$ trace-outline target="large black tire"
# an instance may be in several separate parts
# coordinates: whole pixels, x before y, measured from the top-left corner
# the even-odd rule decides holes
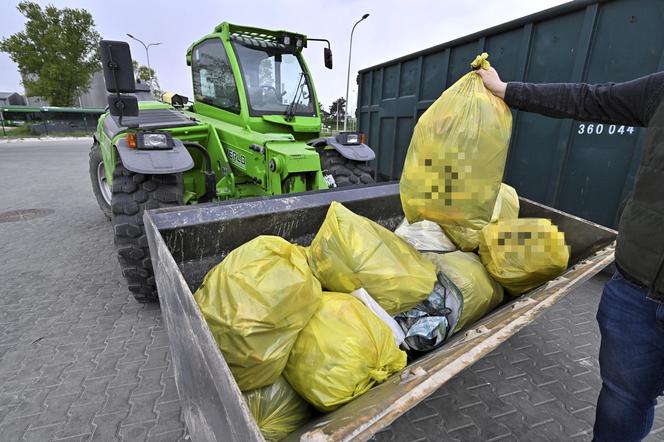
[[[337,187],[343,187],[361,184],[369,184],[375,182],[372,168],[365,162],[360,162],[347,159],[343,157],[340,153],[335,150],[319,150],[321,166],[324,175],[328,174],[333,176]]]
[[[100,208],[108,220],[111,220],[111,195],[110,188],[103,173],[103,159],[101,149],[98,143],[95,141],[90,151],[89,158],[89,173],[91,181],[93,193],[97,201]]]
[[[112,222],[120,266],[129,289],[138,302],[157,302],[158,298],[148,245],[143,223],[143,214],[144,210],[180,205],[182,200],[182,185],[181,174],[148,175],[135,173],[126,169],[118,158],[113,176],[112,195]]]

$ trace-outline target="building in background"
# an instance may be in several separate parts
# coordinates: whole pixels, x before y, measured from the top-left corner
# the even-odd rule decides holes
[[[18,93],[14,92],[0,92],[0,106],[13,105],[26,105],[27,103],[26,98],[22,95]]]
[[[107,94],[105,86],[103,71],[98,71],[92,76],[89,87],[88,89],[77,97],[72,104],[73,107],[90,108],[104,108],[107,104]],[[31,106],[50,106],[50,103],[42,97],[38,96],[27,96],[27,104]]]

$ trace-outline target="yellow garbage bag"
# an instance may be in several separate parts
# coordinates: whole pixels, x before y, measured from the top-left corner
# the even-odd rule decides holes
[[[569,259],[569,248],[565,243],[564,233],[558,230],[548,219],[526,218],[522,219],[501,221],[487,225],[481,232],[479,253],[487,270],[507,291],[511,296],[517,296],[550,280],[562,274],[567,267]]]
[[[326,290],[349,293],[362,287],[391,315],[410,309],[428,296],[432,290],[436,281],[436,267],[422,257],[413,247],[389,230],[366,218],[355,214],[337,202],[333,202],[330,206],[324,221],[308,250],[310,267]]]
[[[504,183],[501,183],[499,192],[496,201],[491,219],[491,222],[495,222],[505,220],[512,220],[518,218],[520,206],[518,195],[514,188]]]
[[[279,376],[275,383],[261,388],[251,390],[243,393],[246,403],[258,425],[264,438],[269,442],[279,441],[308,421],[312,415],[310,405],[296,393],[283,376]]]
[[[502,303],[504,296],[503,288],[490,277],[476,253],[458,251],[445,254],[425,253],[426,257],[436,264],[437,268],[453,282],[462,293],[463,303],[460,318],[454,330],[456,332],[480,319]]]
[[[234,250],[219,264],[209,271],[194,297],[213,335],[241,390],[250,390],[275,383],[282,372],[298,334],[319,307],[322,294],[321,286],[309,268],[304,249],[277,236],[260,236]]]
[[[284,375],[292,387],[306,400],[320,411],[329,412],[363,394],[376,384],[384,382],[390,375],[404,368],[407,363],[407,355],[397,347],[392,329],[359,300],[349,294],[324,292],[321,307],[300,334],[292,350]]]
[[[400,183],[401,200],[404,212],[410,224],[422,220],[438,222],[459,249],[467,251],[474,250],[479,245],[479,232],[490,220],[503,175],[511,131],[512,115],[506,104],[486,89],[480,76],[473,71],[465,75],[442,94],[418,120],[407,153]],[[489,68],[486,52],[471,65],[476,68]]]

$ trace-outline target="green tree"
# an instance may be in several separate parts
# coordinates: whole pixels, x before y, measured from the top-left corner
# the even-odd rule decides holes
[[[135,78],[141,82],[148,85],[150,88],[154,97],[158,99],[161,99],[162,92],[159,83],[155,70],[144,65],[140,65],[136,60],[132,60],[132,64]]]
[[[147,67],[148,66],[140,65],[137,70],[137,78],[142,82],[146,84],[150,87],[153,92],[159,90],[159,86],[158,81],[155,70]]]
[[[23,84],[28,95],[43,96],[52,106],[70,106],[74,101],[78,90],[87,90],[93,74],[100,69],[99,45],[100,37],[94,28],[95,24],[91,15],[86,9],[59,8],[49,5],[44,8],[32,1],[21,1],[16,8],[26,18],[25,29],[0,41],[0,51],[8,53],[10,57],[18,66],[23,78]]]
[[[343,119],[346,111],[346,101],[344,97],[340,97],[331,104],[329,108],[329,113],[332,118],[336,120],[337,116],[341,119]]]
[[[327,121],[330,117],[330,113],[326,111],[324,105],[320,102],[318,102],[318,106],[320,110],[320,116],[323,121]]]

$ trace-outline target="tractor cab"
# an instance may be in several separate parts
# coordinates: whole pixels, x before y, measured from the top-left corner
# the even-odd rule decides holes
[[[296,139],[310,139],[315,137],[320,130],[320,120],[315,91],[310,74],[301,53],[307,45],[307,39],[305,35],[283,31],[272,31],[223,23],[216,27],[214,33],[207,35],[190,47],[187,53],[187,61],[192,69],[194,96],[194,113],[246,126],[257,132],[292,133]],[[324,51],[326,67],[332,67],[331,51],[328,46]]]

